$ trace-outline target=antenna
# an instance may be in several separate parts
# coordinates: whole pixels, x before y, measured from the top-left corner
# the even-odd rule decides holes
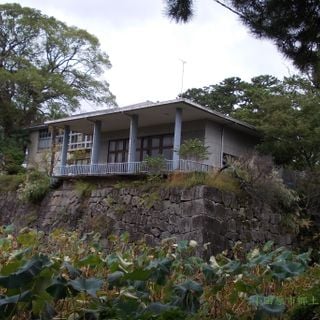
[[[180,94],[184,93],[183,92],[184,78],[184,66],[186,63],[187,62],[181,59],[178,59],[181,61],[182,65],[182,69],[181,84],[181,89]]]

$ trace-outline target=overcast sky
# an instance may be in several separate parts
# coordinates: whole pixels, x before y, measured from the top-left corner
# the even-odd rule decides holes
[[[148,100],[155,101],[174,99],[181,92],[182,78],[182,60],[186,61],[184,75],[183,90],[194,87],[201,87],[219,82],[228,77],[238,76],[245,80],[261,74],[270,74],[281,78],[294,73],[294,69],[289,61],[283,58],[271,42],[255,39],[240,22],[235,15],[217,4],[212,0],[196,0],[196,15],[189,24],[176,24],[168,20],[164,13],[163,0],[19,0],[15,1],[0,1],[1,3],[12,2],[17,2],[22,5],[37,8],[47,15],[51,15],[69,24],[85,29],[99,38],[102,48],[109,56],[112,66],[105,74],[105,78],[109,82],[111,91],[115,94],[119,107]],[[98,109],[96,106],[86,106],[88,110]]]

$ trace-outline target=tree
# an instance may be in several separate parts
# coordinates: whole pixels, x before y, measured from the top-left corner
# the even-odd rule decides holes
[[[75,110],[83,99],[96,103],[108,105],[115,103],[106,81],[98,80],[104,70],[110,67],[108,56],[101,49],[98,39],[84,30],[68,26],[62,22],[42,14],[40,11],[15,4],[2,4],[0,8],[0,20],[1,24],[0,35],[0,125],[3,129],[5,137],[10,137],[19,129],[41,121],[49,116],[57,116],[68,113]]]
[[[288,0],[284,1],[274,0],[223,0],[225,1],[214,0],[219,4],[230,10],[239,16],[241,20],[250,30],[255,36],[272,40],[280,51],[293,62],[296,67],[308,76],[315,86],[320,87],[320,39],[319,35],[320,15],[320,4],[319,0]],[[193,0],[166,0],[167,7],[166,10],[168,16],[174,19],[178,22],[188,22],[193,14]]]
[[[220,93],[230,90],[229,81],[223,81],[217,85],[212,85],[204,88],[187,90],[188,98],[198,103],[206,101],[207,105],[215,110],[232,110],[229,115],[254,125],[261,131],[263,137],[258,149],[264,153],[271,154],[277,164],[288,166],[298,169],[313,169],[320,165],[320,91],[307,79],[295,76],[280,81],[273,76],[263,75],[251,79],[251,82],[245,82],[238,78],[231,79],[238,79],[239,88],[233,92],[229,91],[230,96],[226,100],[221,99]]]
[[[189,99],[203,106],[211,108],[224,114],[229,115],[234,111],[236,107],[242,103],[242,99],[244,91],[246,84],[240,78],[236,77],[231,77],[233,78],[228,78],[219,83],[219,84],[207,86],[203,88],[195,88],[189,89],[185,92],[180,95],[181,98]]]
[[[197,161],[202,161],[208,159],[209,152],[208,149],[209,147],[205,145],[203,141],[197,138],[193,138],[195,139],[191,139],[185,140],[178,151],[180,156],[184,159],[192,160]]]

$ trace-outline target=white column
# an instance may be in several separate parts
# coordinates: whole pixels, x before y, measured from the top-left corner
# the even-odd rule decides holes
[[[173,155],[173,169],[179,169],[179,159],[180,161],[179,151],[181,144],[181,138],[182,118],[182,110],[181,108],[177,108],[176,110],[175,121],[174,136]]]
[[[91,157],[91,162],[90,160],[91,165],[96,164],[99,162],[99,156],[101,144],[101,122],[102,121],[98,120],[94,122],[93,138],[92,142]]]
[[[128,158],[128,162],[135,162],[136,160],[137,139],[138,131],[138,115],[131,115],[130,118],[130,128],[129,139]]]
[[[224,128],[222,125],[221,132],[221,151],[220,156],[221,154],[220,159],[220,166],[222,169],[223,165],[223,161],[224,147]]]
[[[61,154],[61,165],[62,167],[66,165],[67,161],[67,157],[69,141],[70,137],[70,126],[66,125],[64,128],[63,138]]]

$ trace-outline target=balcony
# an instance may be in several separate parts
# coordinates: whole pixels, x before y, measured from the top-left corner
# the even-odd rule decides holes
[[[58,177],[67,177],[90,176],[98,176],[121,175],[131,175],[146,174],[155,172],[167,173],[175,171],[182,172],[208,172],[214,169],[212,166],[194,161],[188,160],[183,160],[181,159],[176,161],[172,160],[165,160],[164,166],[159,170],[155,170],[154,168],[150,168],[146,162],[134,162],[112,163],[99,164],[81,165],[76,165],[56,166],[54,169],[53,176]]]

